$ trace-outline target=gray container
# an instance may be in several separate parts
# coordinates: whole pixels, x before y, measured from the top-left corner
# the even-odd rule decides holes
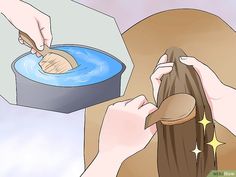
[[[15,63],[20,59],[30,53],[27,53],[17,58],[12,64],[12,68],[15,74],[16,82],[16,100],[18,105],[30,107],[47,110],[65,113],[70,113],[93,105],[116,98],[120,96],[121,80],[121,76],[125,69],[125,65],[119,60],[107,53],[93,48],[91,49],[96,50],[110,56],[117,61],[122,64],[122,69],[119,73],[112,77],[102,82],[94,84],[83,86],[65,87],[48,85],[34,81],[20,74],[15,68]],[[82,47],[91,48],[91,47],[82,46]],[[56,47],[60,45],[54,46]]]

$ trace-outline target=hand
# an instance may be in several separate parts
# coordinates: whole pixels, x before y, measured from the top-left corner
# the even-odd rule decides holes
[[[157,109],[153,104],[147,102],[147,100],[144,96],[140,96],[132,100],[129,100],[117,103],[108,107],[101,130],[100,134],[99,145],[99,150],[98,154],[92,163],[86,171],[82,175],[82,177],[98,176],[109,177],[115,177],[117,174],[121,164],[125,159],[144,148],[152,138],[156,131],[155,125],[150,127],[146,130],[144,129],[146,117]]]
[[[147,102],[147,100],[144,96],[140,96],[132,100],[129,100],[117,103],[108,107],[101,130],[99,144],[99,153],[101,154],[109,152],[113,152],[115,155],[124,160],[135,153],[143,149],[148,143],[156,132],[156,128],[155,125],[145,130],[144,128],[145,122],[146,117],[157,109],[153,104]]]
[[[173,68],[173,63],[167,63],[167,56],[166,54],[162,56],[159,61],[155,69],[153,74],[151,75],[151,79],[153,88],[153,92],[155,101],[157,102],[157,98],[159,89],[160,88],[161,80],[162,76],[165,74],[167,74],[171,72]]]
[[[193,66],[194,68],[198,74],[201,80],[203,87],[205,93],[209,104],[211,108],[213,118],[221,124],[227,128],[235,135],[236,135],[236,126],[235,128],[236,120],[235,118],[236,114],[235,106],[236,98],[236,90],[227,86],[223,84],[212,70],[206,65],[202,63],[193,57],[181,57],[180,60],[183,64],[190,66]],[[232,74],[232,78],[234,77]]]
[[[51,29],[50,22],[50,17],[41,12],[32,6],[22,1],[16,0],[0,0],[1,11],[12,24],[18,29],[28,34],[34,41],[36,45],[39,50],[43,50],[44,46],[44,44],[50,47],[52,39]],[[33,49],[30,51],[37,54],[37,57],[41,55],[38,53]],[[22,44],[24,42],[23,41],[20,37],[19,40]]]

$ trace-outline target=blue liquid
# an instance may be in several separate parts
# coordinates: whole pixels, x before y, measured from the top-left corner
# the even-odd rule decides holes
[[[92,49],[76,46],[60,46],[54,48],[56,49],[66,51],[74,57],[79,65],[80,66],[65,73],[61,74],[49,74],[44,72],[41,68],[38,63],[41,61],[42,57],[39,58],[32,54],[29,54],[19,59],[15,64],[15,69],[22,75],[34,81],[45,84],[49,85],[70,87],[75,86],[83,86],[98,83],[108,79],[116,75],[122,70],[122,66],[120,62],[110,56],[106,55],[107,54]]]

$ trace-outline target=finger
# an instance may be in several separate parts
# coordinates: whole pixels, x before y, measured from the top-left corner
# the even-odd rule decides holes
[[[167,74],[171,72],[173,68],[174,67],[162,67],[158,68],[152,75],[151,78],[153,89],[153,93],[155,101],[157,102],[157,98],[161,82],[161,79],[164,74]]]
[[[147,103],[147,100],[145,96],[143,95],[141,95],[137,97],[132,100],[126,104],[126,106],[132,109],[138,109],[142,106]]]
[[[199,61],[193,57],[180,57],[180,61],[184,64],[190,66],[195,66],[200,65],[198,63]]]
[[[27,33],[30,37],[35,43],[36,46],[38,50],[42,51],[44,48],[44,42],[43,37],[39,28],[32,28],[32,31],[28,33]],[[35,24],[35,26],[38,26],[38,24]]]
[[[22,38],[20,37],[19,36],[18,41],[22,44],[24,44],[24,42]]]
[[[161,67],[159,68],[152,74],[151,79],[153,82],[160,80],[164,74],[167,74],[171,72],[173,68],[174,67]]]
[[[155,69],[156,71],[158,68],[165,67],[173,67],[174,63],[173,62],[170,62],[166,63],[158,64]]]
[[[153,125],[145,129],[145,131],[149,132],[150,134],[151,132],[151,138],[157,131],[156,124]]]
[[[51,25],[51,20],[49,16],[45,16],[47,17],[41,21],[40,24],[41,33],[43,37],[45,45],[46,44],[49,48],[51,45],[52,40]]]
[[[41,57],[41,54],[37,52],[36,51],[36,55],[37,57]]]
[[[125,107],[127,103],[128,103],[132,100],[130,99],[127,100],[118,102],[113,105],[116,107]]]
[[[32,54],[36,54],[36,49],[35,51],[32,47],[31,52]]]
[[[219,92],[219,90],[223,85],[215,73],[206,65],[200,62],[200,61],[193,57],[181,57],[180,60],[183,64],[190,66],[194,66],[193,67],[196,71],[198,74],[200,78],[204,89],[206,94],[209,96],[209,95],[213,97],[217,97],[217,95]]]
[[[144,105],[140,108],[140,110],[143,114],[145,117],[145,118],[152,113],[157,110],[157,108],[154,104],[150,103],[148,103]]]
[[[145,129],[145,126],[144,128],[144,132],[146,139],[146,143],[144,147],[145,148],[150,142],[154,136],[157,131],[156,125],[153,125]]]
[[[157,65],[164,63],[168,62],[167,61],[168,56],[165,54],[161,56]]]

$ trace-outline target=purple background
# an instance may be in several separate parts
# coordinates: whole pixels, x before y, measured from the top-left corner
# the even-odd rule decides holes
[[[220,17],[235,29],[236,29],[236,0],[75,0],[78,2],[109,15],[115,17],[121,31],[123,32],[136,23],[141,20],[149,16],[158,12],[167,10],[171,9],[182,8],[191,8],[203,10],[214,14]]]

